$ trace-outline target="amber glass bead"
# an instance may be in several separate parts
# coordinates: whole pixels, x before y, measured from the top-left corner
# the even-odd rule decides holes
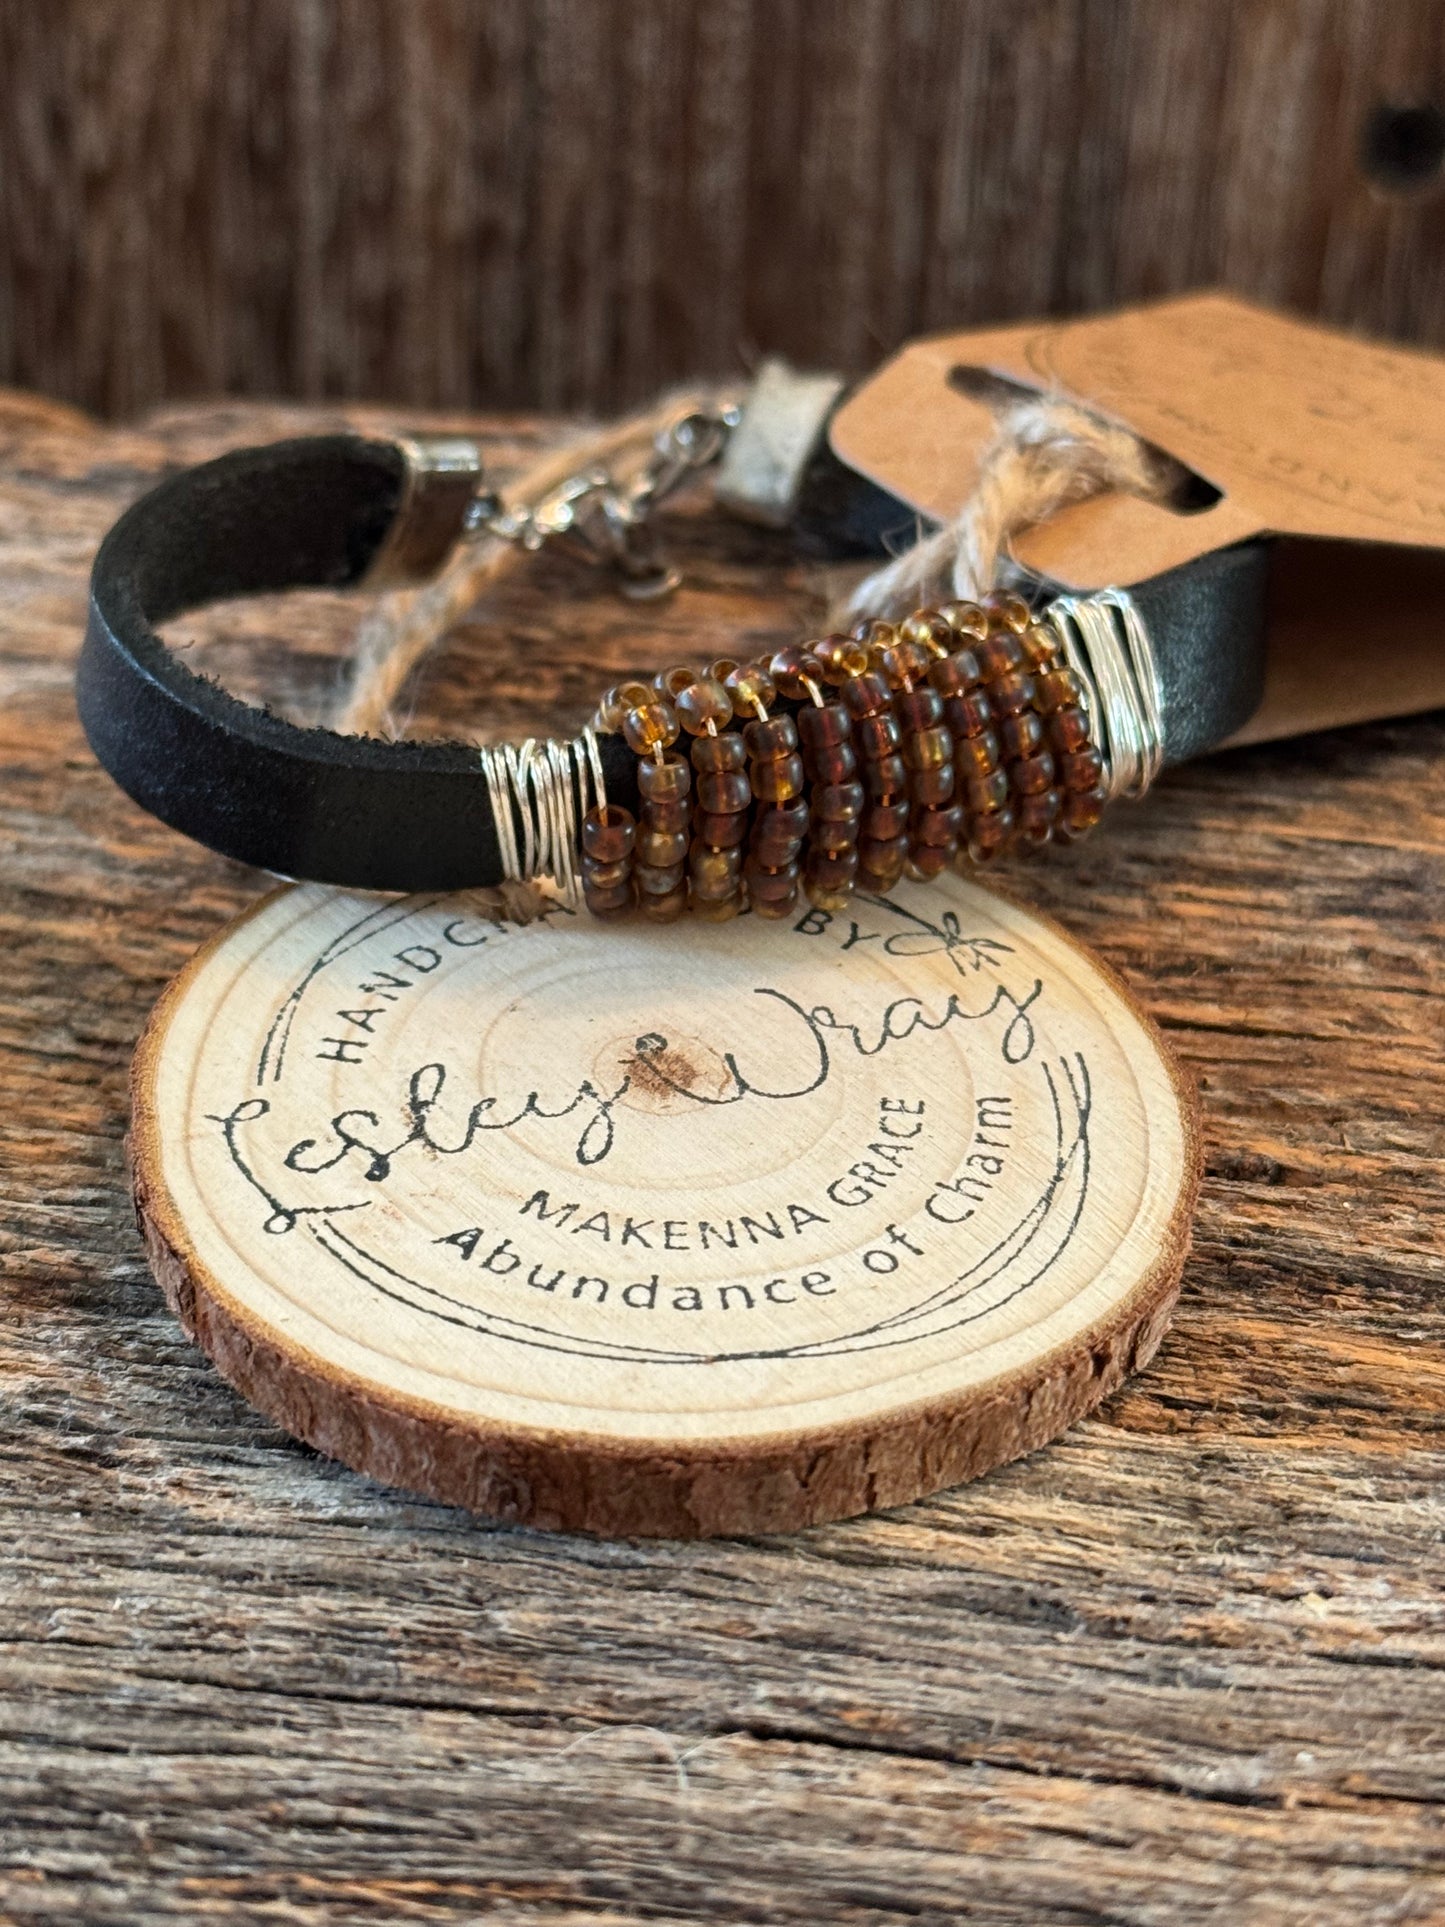
[[[635,860],[638,865],[658,869],[668,869],[680,863],[687,853],[689,838],[685,830],[666,830],[655,827],[645,819],[635,843]]]
[[[776,652],[769,661],[768,670],[778,690],[788,698],[798,698],[810,695],[809,682],[815,687],[823,681],[823,667],[817,657],[794,644]]]
[[[773,838],[789,838],[800,839],[806,835],[810,819],[808,803],[800,797],[759,809],[754,820],[755,833]]]
[[[685,884],[678,884],[668,891],[660,893],[640,893],[637,900],[639,910],[651,921],[662,923],[676,921],[688,907],[688,892]]]
[[[742,664],[725,679],[724,685],[728,692],[734,713],[738,717],[755,717],[759,705],[766,710],[776,699],[777,691],[771,676],[756,665]]]
[[[824,818],[829,820],[857,822],[861,818],[865,805],[866,797],[863,785],[855,779],[816,784],[810,799],[812,819]]]
[[[712,811],[700,808],[693,815],[692,827],[695,838],[709,848],[722,849],[740,845],[747,837],[749,820],[747,810],[727,811]]]
[[[740,771],[700,773],[697,783],[697,796],[700,807],[709,812],[745,811],[752,798],[753,791],[747,774]]]
[[[870,652],[893,645],[897,638],[897,628],[892,622],[879,618],[861,620],[851,633]]]
[[[1054,749],[1065,752],[1083,749],[1091,745],[1091,733],[1088,717],[1082,708],[1072,705],[1056,709],[1050,716],[1048,722],[1048,738]]]
[[[963,812],[957,805],[917,810],[910,825],[910,835],[913,843],[923,845],[945,845],[956,841],[962,827]]]
[[[1043,670],[1058,666],[1061,660],[1060,644],[1054,632],[1044,624],[1033,623],[1022,633],[1021,642],[1025,659],[1031,669]]]
[[[677,715],[671,704],[656,700],[629,710],[623,720],[623,733],[630,747],[640,755],[647,755],[659,748],[665,748],[676,741],[679,731]]]
[[[967,777],[962,784],[963,797],[972,813],[979,813],[1001,809],[1009,800],[1011,794],[1008,773],[1000,768],[988,775]]]
[[[943,699],[932,687],[925,685],[899,694],[892,704],[893,711],[904,731],[932,728],[940,724],[943,717]]]
[[[834,700],[818,705],[809,705],[798,712],[797,725],[804,744],[810,748],[831,747],[848,741],[851,731],[851,721],[847,710],[841,702]]]
[[[600,726],[606,730],[615,732],[621,729],[624,717],[628,710],[651,702],[657,694],[651,684],[636,680],[625,680],[606,691],[601,700],[598,711]]]
[[[974,736],[989,728],[994,719],[993,709],[985,690],[975,689],[963,695],[947,699],[945,703],[945,721],[956,738]]]
[[[860,873],[896,881],[901,874],[908,857],[908,840],[905,834],[889,839],[859,839],[858,852]]]
[[[727,678],[740,666],[735,658],[719,658],[708,665],[707,677],[726,686]]]
[[[855,735],[858,747],[867,760],[897,752],[902,735],[898,721],[890,712],[861,718],[855,724]]]
[[[729,730],[715,736],[699,735],[691,743],[691,758],[694,768],[701,773],[714,773],[744,770],[746,763],[746,747],[741,732]]]
[[[811,652],[819,662],[825,683],[836,686],[862,674],[868,667],[868,649],[856,637],[840,634],[831,634],[812,646]]]
[[[920,880],[929,881],[941,874],[953,862],[959,847],[958,838],[951,838],[946,845],[917,845],[910,849],[909,864],[912,874]]]
[[[930,657],[942,656],[953,646],[954,638],[950,625],[936,610],[920,609],[908,617],[899,627],[900,639],[921,649]]]
[[[842,698],[852,717],[856,720],[881,714],[887,711],[890,699],[890,691],[884,679],[874,671],[870,670],[842,686]]]
[[[1081,705],[1083,693],[1078,677],[1066,667],[1042,672],[1035,678],[1036,692],[1036,705],[1041,712],[1051,713],[1067,706]]]
[[[1093,789],[1101,783],[1104,772],[1102,754],[1091,746],[1080,750],[1062,753],[1056,758],[1060,780],[1066,789],[1072,792],[1080,792]]]
[[[954,765],[951,760],[938,767],[912,770],[909,779],[909,794],[914,803],[934,808],[947,803],[953,798],[956,776]]]
[[[640,792],[647,801],[667,802],[685,799],[690,793],[692,785],[692,773],[689,764],[677,754],[667,756],[661,763],[647,758],[639,763],[637,774]]]
[[[931,659],[925,650],[918,645],[900,639],[896,644],[875,651],[872,658],[875,668],[893,691],[907,690],[915,683],[926,676]]]
[[[814,750],[808,760],[810,774],[815,782],[827,785],[843,784],[854,778],[858,768],[857,754],[850,743],[843,742]]]
[[[703,736],[724,729],[732,720],[731,699],[722,684],[708,679],[694,679],[672,693],[675,709],[683,728],[692,736]]]
[[[685,798],[676,801],[660,802],[648,802],[644,807],[644,826],[653,830],[666,832],[685,831],[690,827],[692,812],[689,803]]]
[[[632,852],[637,823],[631,813],[617,805],[601,805],[590,810],[584,819],[582,827],[582,846],[585,854],[604,863],[613,862],[626,857]]]
[[[1023,667],[1025,659],[1021,644],[1011,631],[1003,630],[992,634],[984,641],[978,644],[975,651],[983,675],[990,680]]]
[[[1017,817],[1015,809],[1011,803],[1001,808],[972,818],[967,825],[970,848],[980,847],[992,853],[1002,850],[1013,838],[1017,829]]]
[[[1027,673],[1011,671],[993,680],[990,685],[990,698],[996,712],[1001,716],[1020,713],[1034,704],[1036,693],[1035,679]]]
[[[777,865],[767,865],[754,853],[749,855],[743,873],[751,895],[773,897],[784,895],[798,884],[800,874],[797,862],[791,859]]]
[[[1028,603],[1017,595],[1006,593],[994,593],[986,598],[984,606],[990,620],[991,627],[996,630],[1001,628],[1021,633],[1031,624],[1032,616]]]
[[[947,729],[939,725],[915,730],[905,735],[902,752],[905,763],[914,770],[940,767],[953,759],[953,739]]]
[[[792,717],[783,713],[765,720],[755,719],[745,724],[742,734],[748,755],[760,759],[770,759],[796,750],[798,745],[798,729]]]
[[[776,899],[756,898],[752,901],[753,912],[756,916],[770,920],[780,920],[789,916],[797,909],[801,892],[795,884],[786,897]]]
[[[1045,734],[1043,721],[1032,710],[1003,717],[1000,721],[997,734],[1004,753],[1011,757],[1027,757],[1035,754],[1044,746]]]
[[[887,841],[902,835],[906,830],[911,812],[909,802],[904,799],[894,802],[873,804],[866,809],[861,819],[860,835],[872,841]]]
[[[582,877],[584,886],[600,890],[609,890],[630,880],[633,865],[630,855],[611,862],[602,862],[595,858],[584,856],[582,863]]]
[[[836,888],[853,880],[859,865],[857,846],[851,846],[846,849],[831,853],[811,851],[805,866],[805,884],[811,879],[828,888]]]
[[[1018,793],[1025,796],[1039,794],[1052,788],[1055,778],[1054,759],[1046,750],[1036,755],[1019,759],[1009,766],[1011,784]]]
[[[750,777],[753,794],[760,803],[784,802],[802,793],[805,782],[805,771],[802,757],[794,751],[768,759],[757,758],[751,766]]]
[[[689,860],[689,874],[692,893],[695,898],[713,900],[736,893],[742,873],[742,852],[737,850],[712,851],[694,848]]]
[[[928,674],[931,687],[945,698],[961,695],[978,684],[981,678],[981,669],[973,650],[963,649],[943,657],[931,663]]]
[[[802,853],[804,838],[791,836],[784,837],[773,834],[754,834],[749,850],[749,861],[755,860],[761,866],[770,870],[782,868],[795,862]]]
[[[640,891],[652,895],[662,894],[680,885],[685,877],[685,864],[681,859],[672,864],[665,866],[651,866],[638,861],[634,867],[634,877]]]
[[[1020,796],[1016,805],[1020,836],[1026,843],[1039,844],[1047,842],[1060,815],[1062,806],[1062,794],[1055,787],[1040,792]]]
[[[1061,822],[1071,833],[1079,834],[1093,827],[1099,820],[1106,806],[1107,796],[1102,784],[1088,790],[1067,793],[1064,797],[1061,810]]]
[[[673,702],[681,690],[697,679],[698,671],[691,666],[678,665],[656,673],[652,680],[654,692],[664,701]]]
[[[1001,760],[1001,740],[993,730],[986,730],[976,736],[953,740],[954,761],[962,779],[986,776],[998,768]]]
[[[838,819],[815,817],[810,832],[810,848],[816,851],[837,852],[854,847],[858,837],[858,824],[856,819]]]
[[[614,916],[631,907],[633,900],[633,891],[630,881],[625,881],[606,886],[591,883],[584,880],[583,893],[585,905],[591,914],[601,917]]]
[[[905,793],[908,786],[908,771],[901,754],[894,753],[865,761],[860,772],[871,798],[888,798]]]
[[[693,916],[704,922],[717,923],[728,921],[740,914],[744,906],[741,892],[735,891],[725,897],[717,899],[693,898],[691,905]]]
[[[982,640],[989,632],[990,625],[987,612],[979,603],[966,600],[952,600],[941,605],[938,613],[947,623],[955,636],[964,641]]]

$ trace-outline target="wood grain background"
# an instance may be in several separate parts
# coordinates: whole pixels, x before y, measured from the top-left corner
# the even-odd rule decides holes
[[[857,371],[918,330],[1094,308],[1217,281],[1275,303],[1411,340],[1445,335],[1445,122],[1387,123],[1368,167],[1360,143],[1376,107],[1445,108],[1445,4],[1440,0],[42,0],[0,0],[0,377],[120,415],[184,394],[371,395],[426,406],[612,407],[677,376],[732,371],[764,350]]]
[[[292,1443],[247,1408],[182,1338],[144,1264],[123,1172],[127,1061],[165,979],[263,882],[167,832],[121,799],[86,751],[69,695],[91,551],[111,518],[162,467],[335,418],[256,406],[179,411],[115,432],[11,396],[0,401],[0,1922],[506,1922],[538,1927],[936,1927],[961,1919],[1023,1927],[1366,1927],[1445,1921],[1445,1143],[1439,1082],[1445,946],[1445,721],[1435,716],[1234,753],[1174,771],[1093,841],[1014,871],[1013,883],[1122,971],[1201,1083],[1208,1175],[1176,1325],[1151,1367],[1056,1445],[973,1486],[891,1514],[785,1538],[683,1545],[607,1544],[506,1530],[371,1484]],[[784,639],[817,605],[779,538],[682,512],[674,519],[690,587],[645,620],[560,560],[520,576],[468,622],[418,694],[418,716],[466,728],[491,677],[505,723],[576,720],[613,667]],[[207,666],[319,700],[354,607],[320,596],[215,611],[177,626]],[[535,444],[542,425],[517,418],[488,428],[499,466]]]

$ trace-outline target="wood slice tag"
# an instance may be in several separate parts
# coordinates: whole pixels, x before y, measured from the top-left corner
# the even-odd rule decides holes
[[[532,924],[503,923],[478,896],[380,900],[308,885],[273,894],[204,949],[161,999],[135,1060],[132,1158],[138,1208],[156,1274],[184,1324],[243,1395],[296,1435],[378,1478],[510,1520],[612,1533],[688,1535],[789,1529],[907,1500],[976,1475],[1055,1436],[1152,1355],[1166,1327],[1186,1249],[1199,1163],[1192,1101],[1158,1034],[1113,978],[1057,928],[995,893],[953,877],[787,923],[601,925],[555,906]]]

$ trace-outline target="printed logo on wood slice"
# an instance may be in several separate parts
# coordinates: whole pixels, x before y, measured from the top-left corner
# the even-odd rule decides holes
[[[529,925],[499,922],[478,897],[367,898],[308,885],[279,891],[205,950],[163,998],[136,1061],[133,1155],[138,1201],[157,1272],[188,1327],[246,1395],[298,1434],[375,1475],[510,1518],[606,1531],[687,1533],[785,1528],[911,1497],[983,1470],[1059,1432],[1156,1346],[1178,1286],[1197,1171],[1190,1107],[1158,1037],[1113,981],[1061,932],[1006,899],[954,878],[783,924],[603,926],[556,906]]]

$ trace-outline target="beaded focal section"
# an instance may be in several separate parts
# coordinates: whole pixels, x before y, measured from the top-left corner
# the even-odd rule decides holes
[[[898,624],[878,621],[752,662],[723,660],[619,684],[603,697],[593,727],[622,734],[638,758],[639,815],[609,803],[592,809],[582,826],[582,877],[585,902],[600,917],[636,908],[653,920],[670,921],[685,912],[720,922],[748,907],[762,917],[786,918],[805,897],[814,907],[842,910],[854,888],[884,894],[905,875],[922,880],[1084,834],[1098,821],[1107,798],[1106,772],[1080,679],[1066,663],[1058,637],[1019,597],[1005,595],[921,610]]]

